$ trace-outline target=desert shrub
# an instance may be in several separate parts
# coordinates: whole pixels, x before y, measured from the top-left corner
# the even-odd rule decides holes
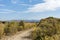
[[[39,28],[34,27],[34,30],[32,31],[31,36],[32,40],[42,40],[44,36],[44,34],[40,31],[43,31]]]
[[[24,22],[21,20],[22,21],[18,22],[17,29],[19,31],[24,30]]]
[[[23,23],[25,24],[24,28],[27,29],[31,28],[36,27],[36,23],[32,23],[27,22]]]
[[[10,35],[11,31],[10,33],[10,27],[6,26],[4,29],[4,34],[6,35]]]
[[[24,21],[21,20],[19,23],[19,26],[23,26],[24,28]]]
[[[17,31],[22,31],[23,30],[23,26],[17,26]]]
[[[4,30],[4,31],[6,35],[10,35],[16,33],[17,31],[17,27],[16,29],[17,24],[15,22],[11,22],[7,24]]]
[[[13,34],[17,32],[17,27],[16,29],[17,25],[18,27],[17,22],[14,22],[14,21],[8,24],[11,26],[9,26],[11,34],[12,33]]]
[[[0,38],[3,36],[4,30],[5,25],[1,23],[0,24]]]
[[[31,35],[33,36],[31,36],[33,40],[58,40],[53,38],[56,38],[52,36],[57,35],[57,37],[60,37],[56,34],[60,34],[60,19],[51,17],[48,17],[48,18],[40,20],[40,21],[35,30],[34,29]]]

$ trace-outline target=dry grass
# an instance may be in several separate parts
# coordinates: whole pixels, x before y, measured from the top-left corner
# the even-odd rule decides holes
[[[5,25],[1,23],[0,26],[0,38],[3,36],[4,30]]]
[[[36,23],[31,23],[27,22],[23,24],[25,24],[25,27],[26,29],[31,28],[36,26]]]

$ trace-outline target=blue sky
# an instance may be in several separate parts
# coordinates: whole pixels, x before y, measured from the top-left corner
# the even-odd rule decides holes
[[[45,18],[51,16],[60,18],[60,0],[0,0],[0,20],[39,20],[43,18]]]

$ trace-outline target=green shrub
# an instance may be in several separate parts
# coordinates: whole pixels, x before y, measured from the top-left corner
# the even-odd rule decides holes
[[[19,31],[23,30],[23,26],[18,26],[17,29]]]
[[[11,23],[8,23],[4,30],[4,31],[6,35],[10,35],[16,33],[17,32],[17,28],[15,27],[17,27],[17,23],[13,22],[9,22]]]
[[[35,27],[35,31],[34,29],[31,35],[33,36],[31,36],[33,40],[53,40],[57,40],[57,38],[58,37],[59,39],[59,36],[56,34],[60,34],[60,19],[51,17],[48,17],[48,18],[40,20],[40,21],[36,28]],[[54,37],[52,36],[56,35],[58,36],[57,37]],[[55,38],[56,39],[54,39],[54,38]]]

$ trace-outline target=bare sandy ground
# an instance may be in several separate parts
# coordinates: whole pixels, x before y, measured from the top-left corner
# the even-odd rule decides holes
[[[29,38],[26,37],[29,36],[32,30],[33,29],[28,29],[30,30],[26,30],[18,33],[12,36],[5,36],[7,37],[0,39],[3,40],[33,40]]]

